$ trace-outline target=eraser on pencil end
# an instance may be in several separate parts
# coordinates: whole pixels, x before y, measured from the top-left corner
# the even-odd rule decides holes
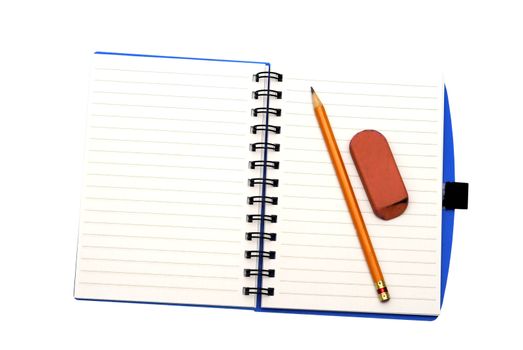
[[[408,205],[408,194],[405,186],[389,145],[385,137],[377,131],[373,130],[364,130],[355,135],[350,143],[350,152],[362,182],[373,211],[380,219],[389,220],[398,217],[405,211]]]

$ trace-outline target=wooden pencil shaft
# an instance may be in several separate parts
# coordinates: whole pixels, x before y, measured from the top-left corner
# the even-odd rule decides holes
[[[372,278],[380,295],[380,299],[384,301],[388,300],[388,295],[384,281],[383,275],[373,248],[367,229],[362,216],[341,155],[324,107],[315,92],[312,91],[314,110],[320,128],[329,154],[345,200],[362,249]]]

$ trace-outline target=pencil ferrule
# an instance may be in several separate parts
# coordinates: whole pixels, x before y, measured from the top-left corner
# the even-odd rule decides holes
[[[378,294],[378,297],[381,302],[385,302],[391,299],[390,298],[390,297],[387,286],[383,280],[380,280],[375,283],[376,290]]]

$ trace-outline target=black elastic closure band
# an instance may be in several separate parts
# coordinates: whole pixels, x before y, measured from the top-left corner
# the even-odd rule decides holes
[[[261,252],[257,250],[246,250],[245,253],[245,258],[248,259],[260,257],[271,259],[275,259],[276,257],[276,252],[274,251],[263,251]]]
[[[468,209],[468,199],[469,185],[468,183],[450,182],[445,182],[443,190],[443,207],[450,210],[457,209]]]
[[[265,197],[261,196],[251,196],[246,198],[249,205],[253,205],[255,203],[268,203],[273,205],[277,205],[278,203],[278,197],[274,197],[266,196]]]
[[[273,296],[274,294],[274,288],[264,288],[248,287],[244,287],[243,290],[243,294],[246,295],[252,295],[250,294],[258,295],[262,295]]]
[[[282,92],[280,91],[269,89],[261,89],[259,90],[253,91],[252,95],[254,99],[258,99],[262,96],[273,97],[277,99],[281,99],[282,97]]]
[[[273,277],[275,277],[275,270],[273,269],[264,269],[260,270],[256,269],[244,269],[244,277],[259,276],[259,275],[272,278]]]
[[[258,124],[259,125],[255,125],[251,126],[251,133],[253,134],[257,134],[258,131],[265,131],[272,132],[276,134],[280,134],[281,132],[281,127],[272,125]]]
[[[262,237],[262,236],[261,232],[246,232],[245,237],[246,240],[251,241],[254,239],[261,239]],[[275,233],[264,233],[263,236],[263,239],[271,241],[276,241],[277,239],[277,234]]]
[[[252,116],[257,117],[259,113],[260,114],[270,114],[276,116],[281,116],[281,109],[275,108],[260,107],[256,108],[253,108],[251,111]]]
[[[249,161],[249,167],[250,169],[254,169],[257,167],[263,167],[266,163],[266,166],[275,169],[279,169],[279,161],[268,161],[264,162],[263,160],[258,160],[256,161]]]
[[[253,79],[255,82],[259,82],[261,78],[262,79],[274,79],[278,81],[278,82],[282,82],[283,80],[283,75],[279,73],[273,72],[260,72],[253,75]]]
[[[263,214],[265,215],[257,214],[249,214],[245,217],[247,217],[247,222],[252,223],[250,222],[259,221],[267,221],[272,223],[276,223],[277,221],[277,215],[271,215]]]

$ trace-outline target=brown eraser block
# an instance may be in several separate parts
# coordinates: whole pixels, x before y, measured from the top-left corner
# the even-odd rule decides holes
[[[389,220],[399,216],[406,210],[408,203],[408,194],[405,186],[389,145],[385,137],[377,131],[373,130],[365,130],[356,134],[352,139],[350,143],[350,152],[375,215],[385,220]]]

